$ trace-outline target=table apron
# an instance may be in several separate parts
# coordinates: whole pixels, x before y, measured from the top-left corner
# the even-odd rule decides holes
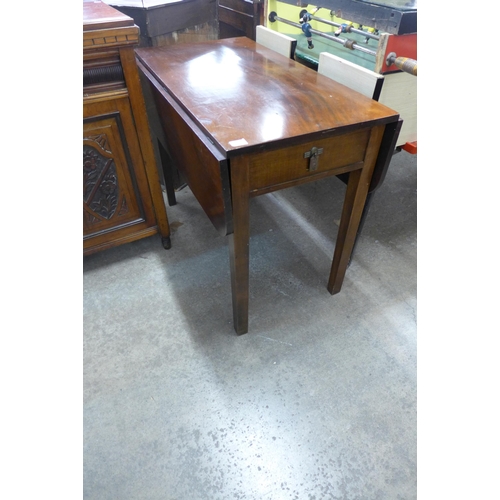
[[[284,148],[251,155],[249,166],[249,182],[251,195],[256,195],[299,184],[332,175],[337,175],[361,168],[371,131],[371,127],[355,131],[302,143]],[[314,148],[321,152],[317,157],[317,168],[311,169],[309,152]]]
[[[343,174],[362,169],[364,166],[364,162],[356,162],[356,163],[321,172],[300,178],[271,185],[249,191],[250,196],[254,197],[287,188],[322,179],[328,177]]]

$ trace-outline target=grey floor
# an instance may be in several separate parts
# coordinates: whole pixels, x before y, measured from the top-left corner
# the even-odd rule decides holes
[[[416,351],[417,233],[417,157],[403,152],[395,155],[384,183],[376,194],[340,294],[331,297],[326,288],[345,186],[334,178],[255,198],[251,203],[250,273],[250,333],[238,337],[233,330],[227,241],[219,236],[187,188],[177,193],[178,205],[167,208],[172,230],[172,249],[165,250],[156,236],[84,258],[84,437],[84,499],[142,500],[253,499],[326,499],[409,500],[417,498],[416,414],[417,410]]]

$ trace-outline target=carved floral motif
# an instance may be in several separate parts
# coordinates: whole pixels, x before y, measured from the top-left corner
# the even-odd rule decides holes
[[[98,144],[102,150],[111,155],[112,153],[109,143],[107,135],[103,133],[96,135],[87,137],[84,139],[92,141]]]
[[[108,220],[112,218],[116,211],[120,194],[116,171],[116,166],[113,158],[109,158],[103,155],[95,148],[89,145],[83,145],[83,201],[93,212]],[[123,202],[120,211],[123,212]]]

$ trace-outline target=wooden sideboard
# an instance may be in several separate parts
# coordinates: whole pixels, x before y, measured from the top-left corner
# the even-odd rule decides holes
[[[134,52],[139,40],[139,29],[131,18],[102,2],[94,0],[83,0],[83,247],[85,255],[160,233],[164,248],[170,248],[170,230],[152,143],[143,95]]]

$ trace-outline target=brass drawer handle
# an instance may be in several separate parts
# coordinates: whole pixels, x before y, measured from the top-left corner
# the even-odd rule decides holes
[[[304,158],[310,158],[309,163],[308,169],[309,171],[313,171],[317,170],[319,161],[319,157],[323,152],[323,148],[312,147],[311,150],[304,153]]]

